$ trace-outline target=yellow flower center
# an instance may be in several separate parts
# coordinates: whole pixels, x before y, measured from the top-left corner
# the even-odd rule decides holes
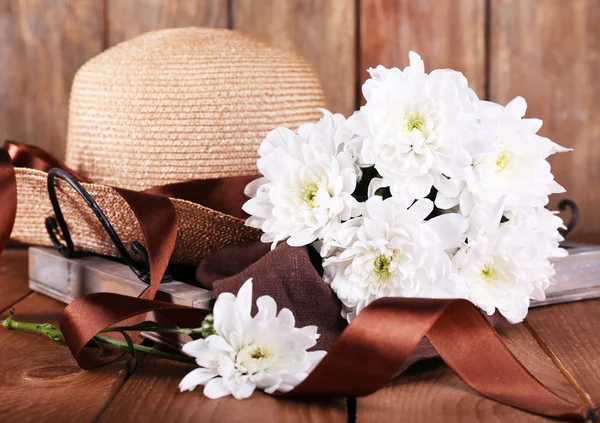
[[[493,268],[488,265],[484,265],[484,266],[481,271],[481,274],[484,280],[488,282],[493,279],[496,279],[497,275],[497,271]]]
[[[236,364],[236,367],[244,374],[255,374],[271,366],[276,358],[276,353],[267,347],[256,345],[249,345],[244,347],[236,353],[232,353],[232,357]]]
[[[422,132],[424,127],[425,121],[423,117],[415,113],[412,113],[407,115],[405,121],[406,127],[409,132],[415,129]]]
[[[511,163],[511,159],[510,154],[506,152],[503,152],[497,156],[495,163],[496,172],[500,172],[508,168]]]
[[[250,354],[250,357],[254,359],[268,358],[270,356],[270,352],[267,350],[259,346],[255,346],[253,350]]]
[[[389,267],[391,260],[391,258],[381,255],[375,259],[373,267],[373,273],[380,278],[385,279],[389,277]]]
[[[307,185],[301,190],[301,197],[302,201],[303,201],[311,207],[314,207],[315,203],[315,199],[318,191],[318,187],[316,183],[311,183]]]

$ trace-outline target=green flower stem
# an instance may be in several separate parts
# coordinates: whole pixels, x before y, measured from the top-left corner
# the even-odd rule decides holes
[[[171,328],[161,327],[152,322],[144,322],[134,326],[112,327],[104,329],[101,333],[131,331],[140,331],[156,333],[167,333],[191,335],[200,335],[205,338],[216,333],[214,326],[214,317],[212,313],[210,313],[203,320],[200,327],[196,328]]]
[[[149,347],[134,343],[133,347],[135,350],[171,360],[174,361],[186,363],[191,364],[195,364],[195,358],[184,355],[175,353],[170,353],[159,350]],[[103,336],[97,335],[95,338],[97,341],[106,343],[127,351],[130,351],[130,348],[127,342],[118,340]]]
[[[202,328],[173,328],[157,327],[141,328],[137,326],[123,326],[121,327],[110,327],[105,329],[100,332],[103,333],[115,332],[128,331],[140,331],[156,333],[170,333],[192,335],[196,334],[200,335],[204,334]]]
[[[11,312],[10,316],[6,319],[1,322],[3,327],[9,330],[18,330],[32,332],[36,332],[44,335],[55,341],[59,341],[63,339],[62,333],[59,329],[52,325],[47,323],[43,324],[27,323],[23,322],[15,321],[13,317],[13,313]]]
[[[52,325],[47,323],[41,324],[21,322],[14,320],[14,309],[8,318],[2,321],[0,325],[9,330],[17,330],[38,333],[46,336],[55,341],[60,341],[64,339],[61,330]],[[147,332],[168,333],[203,334],[203,328],[192,329],[186,328],[181,329],[173,328],[163,328],[155,326],[149,327],[143,324],[136,326],[108,328],[102,331],[103,333],[110,332],[138,331],[142,330]],[[137,351],[142,352],[164,358],[174,361],[193,364],[196,360],[192,357],[176,353],[171,353],[138,344],[133,344],[133,349]],[[131,352],[131,347],[127,342],[110,338],[106,336],[96,335],[94,338],[95,341],[112,345],[124,350]]]

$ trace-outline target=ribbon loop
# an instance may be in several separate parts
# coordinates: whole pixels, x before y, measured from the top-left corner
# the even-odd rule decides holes
[[[342,334],[327,355],[302,384],[286,396],[363,396],[371,394],[385,385],[403,364],[424,336],[428,338],[440,355],[465,384],[482,394],[497,401],[528,411],[551,417],[580,421],[584,415],[583,408],[555,394],[528,372],[506,346],[477,308],[466,300],[441,300],[406,298],[382,298],[372,303],[359,314]]]
[[[135,309],[121,308],[114,305],[131,298],[122,295],[110,294],[112,307],[97,299],[106,297],[96,295],[82,297],[69,304],[63,311],[61,315],[60,324],[65,340],[78,363],[83,369],[89,369],[114,360],[115,356],[106,358],[95,355],[88,349],[84,349],[87,343],[102,330],[120,323],[127,326],[136,324],[145,320],[145,316],[139,316]],[[160,196],[121,189],[116,189],[132,209],[142,229],[149,262],[149,286],[138,297],[142,299],[152,300],[155,296],[168,265],[175,244],[177,232],[177,223],[175,209],[169,198]]]
[[[544,416],[575,421],[589,420],[595,421],[597,409],[578,405],[553,393],[526,370],[500,339],[489,323],[472,304],[464,300],[439,300],[400,298],[384,298],[376,301],[364,309],[345,330],[325,357],[301,384],[281,397],[327,397],[366,396],[385,386],[419,343],[422,336],[426,335],[446,362],[465,384],[492,399],[520,409]],[[61,321],[61,328],[69,329],[87,320],[89,333],[100,332],[108,321],[118,322],[153,311],[159,311],[180,327],[196,327],[210,311],[108,293],[86,295],[72,305],[70,311]],[[78,357],[78,362],[86,369],[103,363],[91,363]],[[68,341],[71,346],[72,338],[68,334]]]

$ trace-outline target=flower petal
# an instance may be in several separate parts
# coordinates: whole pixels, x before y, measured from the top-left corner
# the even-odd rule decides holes
[[[256,320],[264,321],[275,318],[277,311],[277,306],[274,299],[267,295],[258,298],[256,302],[258,310],[258,312],[255,317]]]
[[[506,111],[511,114],[515,115],[516,117],[521,118],[525,115],[527,108],[527,104],[524,98],[520,96],[517,96],[506,105]]]
[[[465,239],[465,234],[469,226],[469,219],[457,213],[449,213],[434,218],[428,221],[427,224],[440,238],[441,242],[440,246],[443,250],[458,247]]]
[[[251,310],[252,304],[252,291],[253,289],[252,278],[249,278],[242,286],[239,290],[235,302],[235,306],[242,316],[250,317]]]
[[[229,386],[232,395],[238,400],[245,399],[251,396],[256,388],[256,384],[253,383],[248,380],[244,381],[237,381]]]
[[[211,380],[205,385],[203,392],[205,396],[211,399],[217,399],[226,396],[230,395],[231,393],[224,383],[223,378],[218,377]]]
[[[214,350],[218,350],[222,352],[234,352],[234,350],[230,344],[222,337],[217,335],[212,335],[206,338],[206,342],[210,348]]]
[[[423,175],[412,178],[408,184],[408,189],[410,193],[415,199],[419,199],[423,198],[428,195],[433,185],[433,176],[428,173]]]
[[[281,326],[288,327],[292,327],[292,329],[295,325],[295,319],[293,314],[290,309],[284,308],[282,309],[281,309],[277,317],[279,319]]]
[[[179,384],[179,388],[181,392],[188,391],[192,391],[199,385],[204,385],[204,384],[218,375],[215,369],[209,369],[199,368],[191,371],[183,378]]]
[[[433,210],[434,205],[432,201],[428,199],[422,199],[417,201],[410,207],[409,211],[417,214],[420,220],[424,220]]]
[[[418,72],[424,73],[424,63],[420,55],[413,51],[409,51],[409,63],[411,68],[415,68]]]
[[[197,357],[202,354],[206,353],[209,350],[207,345],[205,339],[198,339],[185,343],[182,348],[182,351],[186,354],[193,357]]]

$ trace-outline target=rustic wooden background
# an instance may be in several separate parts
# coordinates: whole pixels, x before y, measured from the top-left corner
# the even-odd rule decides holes
[[[600,56],[600,0],[0,0],[0,139],[10,139],[39,145],[60,156],[64,153],[69,90],[74,73],[85,61],[112,45],[146,31],[162,28],[192,25],[235,28],[285,48],[295,50],[311,61],[320,75],[330,109],[349,115],[361,102],[360,86],[366,77],[366,68],[380,64],[405,67],[409,49],[420,52],[428,69],[450,67],[464,72],[480,97],[504,103],[518,95],[525,96],[530,107],[528,115],[542,118],[545,123],[540,133],[575,151],[551,159],[555,175],[581,207],[582,219],[575,233],[576,238],[600,240],[600,190],[597,186],[600,175]]]

